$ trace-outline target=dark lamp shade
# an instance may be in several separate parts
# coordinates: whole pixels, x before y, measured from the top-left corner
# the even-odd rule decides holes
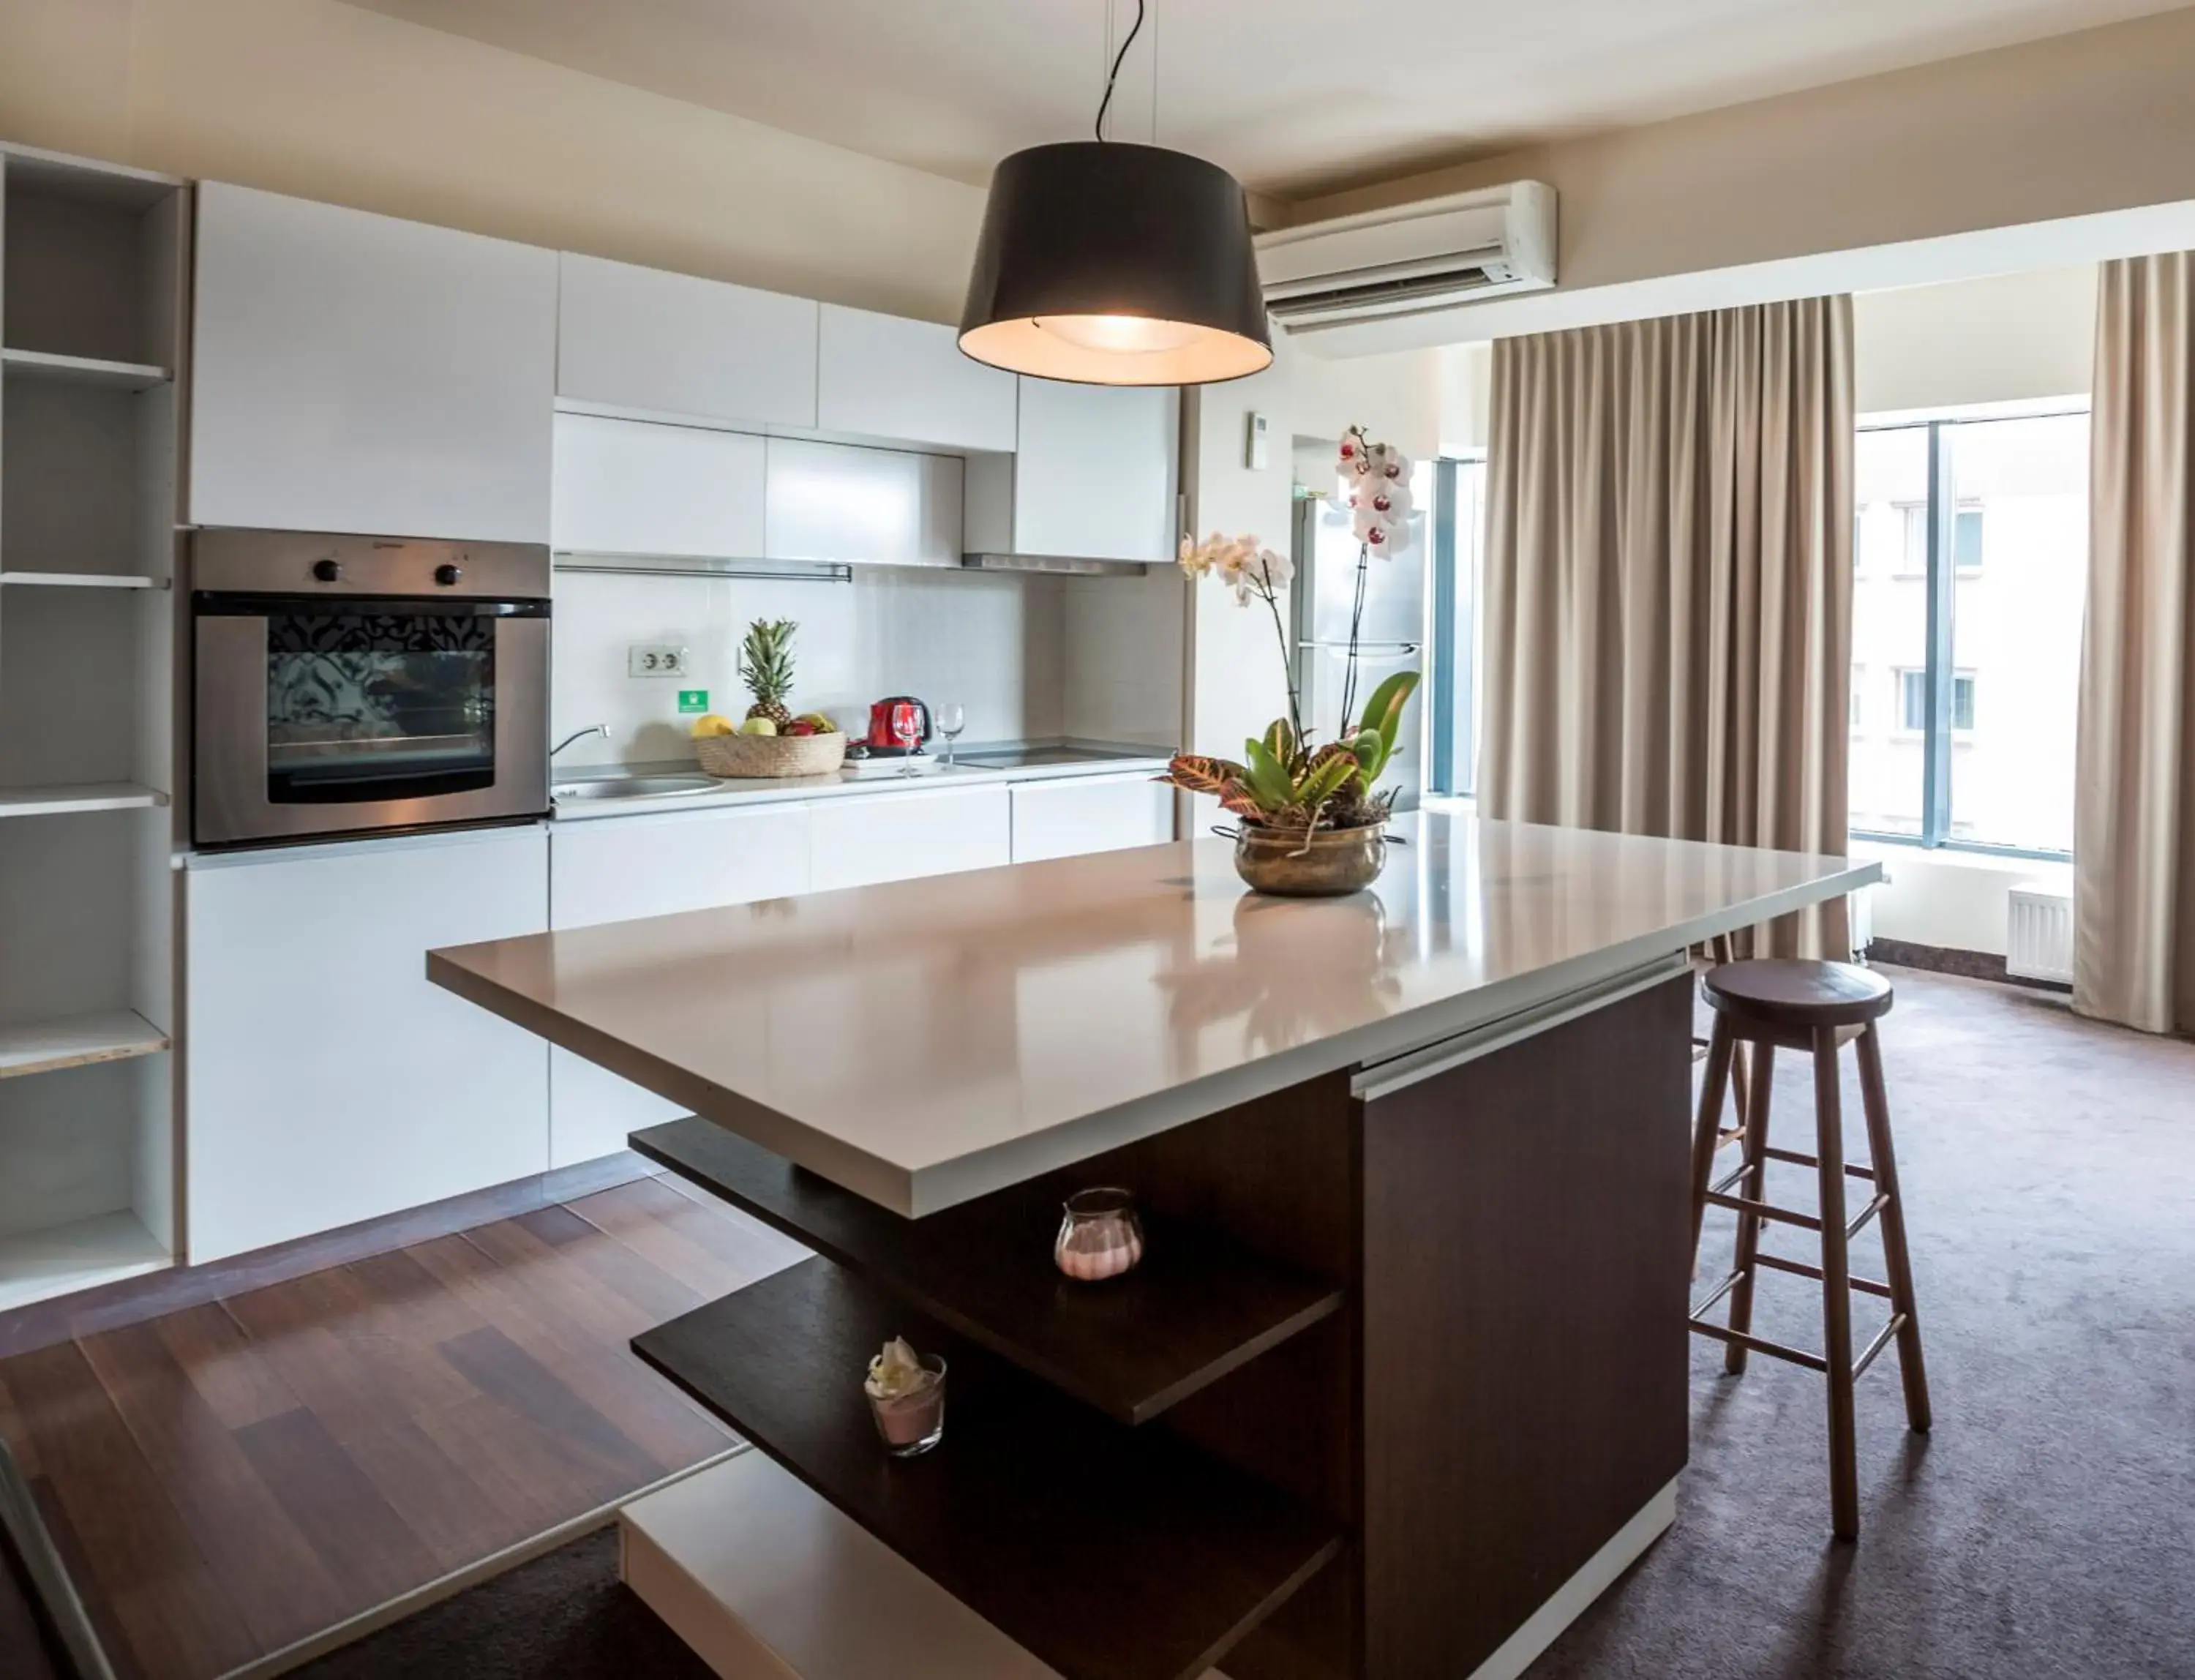
[[[1230,174],[1204,160],[1155,147],[1090,141],[1040,146],[1007,156],[994,170],[962,320],[959,344],[973,359],[1020,373],[1078,383],[1126,385],[1190,385],[1240,378],[1263,370],[1273,357],[1243,193]]]

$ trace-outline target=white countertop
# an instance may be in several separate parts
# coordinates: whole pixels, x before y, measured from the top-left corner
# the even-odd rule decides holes
[[[1133,774],[1155,776],[1167,768],[1171,755],[1165,749],[1118,749],[1098,757],[1066,762],[992,768],[959,763],[948,769],[933,757],[929,768],[910,775],[899,772],[896,760],[872,761],[896,767],[858,775],[850,771],[807,777],[727,778],[690,793],[645,794],[625,798],[554,800],[553,821],[564,822],[652,812],[805,800],[883,793],[946,789],[1010,782]],[[555,779],[557,788],[595,779],[608,780],[651,771],[577,768]],[[697,769],[668,773],[700,774]]]
[[[917,1216],[1335,1069],[1390,1059],[1632,972],[1709,937],[1849,892],[1879,878],[1876,863],[1426,814],[1397,820],[1414,844],[1397,850],[1374,892],[1345,899],[1286,901],[1246,893],[1224,840],[1194,840],[510,939],[429,953],[431,979],[883,1205]]]

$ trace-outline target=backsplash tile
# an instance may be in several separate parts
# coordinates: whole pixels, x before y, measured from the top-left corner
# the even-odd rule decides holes
[[[556,759],[556,768],[692,759],[693,747],[676,704],[680,688],[706,688],[712,709],[739,719],[750,701],[736,673],[738,644],[752,619],[786,617],[798,621],[794,709],[824,711],[856,732],[865,725],[869,703],[890,693],[912,693],[934,704],[957,700],[967,711],[966,742],[1048,738],[1065,731],[1064,594],[1061,579],[860,569],[850,583],[769,579],[695,579],[560,571],[554,584],[552,741],[599,721],[611,733],[575,742]],[[685,678],[633,678],[626,673],[626,648],[633,643],[676,644],[690,650],[690,673]]]

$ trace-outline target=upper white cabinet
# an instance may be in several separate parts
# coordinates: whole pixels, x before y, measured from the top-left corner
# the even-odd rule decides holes
[[[541,542],[549,537],[550,435],[556,350],[556,257],[519,244],[216,182],[199,187],[188,519],[198,524]]]
[[[549,907],[547,835],[533,828],[287,849],[187,870],[185,879],[189,1041],[185,1179],[188,1259],[196,1264],[540,1173],[548,1166],[548,1055],[542,1040],[429,982],[423,954],[431,948],[544,931]]]
[[[821,307],[816,424],[820,430],[903,441],[947,449],[1011,453],[1017,448],[1017,377],[963,355],[951,326],[826,303]]]
[[[1172,388],[1100,387],[1023,378],[1021,381],[1016,504],[1017,546],[1021,552],[1155,562],[1169,560],[1175,546],[1174,512],[1178,395]]]
[[[766,552],[770,558],[852,563],[954,566],[959,564],[963,517],[963,461],[954,457],[772,437],[766,440]]]
[[[566,252],[561,255],[556,393],[562,399],[646,412],[709,418],[737,424],[816,426],[818,303],[811,300]]]
[[[556,416],[552,544],[560,551],[752,558],[765,555],[765,442],[762,437],[735,432],[572,413]]]
[[[1020,379],[1017,451],[1011,459],[985,456],[971,459],[967,494],[966,546],[970,550],[1155,563],[1171,560],[1175,543],[1178,393],[1172,388],[1088,386],[1025,378]]]

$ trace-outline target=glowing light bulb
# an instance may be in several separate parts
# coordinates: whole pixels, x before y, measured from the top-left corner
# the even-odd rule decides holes
[[[1196,342],[1202,331],[1195,325],[1136,316],[1112,315],[1089,315],[1039,318],[1036,325],[1080,347],[1104,353],[1132,355],[1155,354],[1182,349]]]

